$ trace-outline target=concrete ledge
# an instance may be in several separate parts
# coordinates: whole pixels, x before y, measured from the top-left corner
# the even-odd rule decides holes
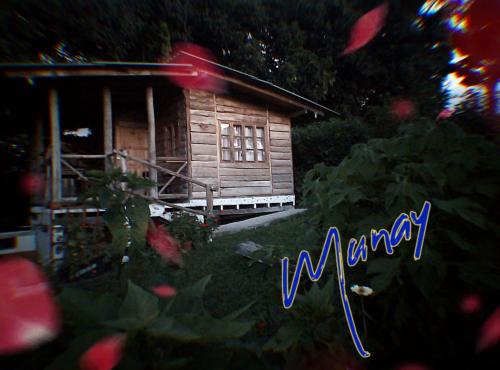
[[[252,218],[247,220],[240,221],[220,226],[214,233],[215,236],[223,234],[236,233],[244,230],[248,230],[253,229],[259,227],[266,226],[271,223],[275,221],[299,214],[306,211],[306,209],[293,209],[284,211]]]

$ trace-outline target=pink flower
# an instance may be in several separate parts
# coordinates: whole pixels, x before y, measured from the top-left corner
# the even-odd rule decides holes
[[[475,294],[471,294],[466,296],[462,299],[460,303],[460,307],[462,312],[468,314],[472,314],[477,313],[480,309],[482,305],[481,299],[479,295]]]
[[[22,258],[15,257],[6,259],[0,261],[0,355],[12,353],[32,348],[57,336],[60,328],[59,312],[55,303],[52,291],[45,277],[39,267],[33,263]]]
[[[157,295],[164,298],[170,297],[175,295],[176,293],[176,289],[173,287],[169,285],[161,285],[153,288],[152,289],[153,292]]]
[[[500,307],[498,307],[493,313],[483,324],[480,330],[479,336],[476,349],[479,352],[494,346],[500,339]]]
[[[147,233],[147,242],[167,261],[172,262],[178,265],[182,265],[182,259],[180,251],[180,246],[178,242],[170,235],[164,227],[160,226],[150,226]]]
[[[448,119],[449,118],[453,115],[455,111],[452,109],[451,109],[448,108],[441,111],[436,118],[436,120],[444,119]]]
[[[351,36],[349,44],[345,50],[343,51],[341,55],[346,55],[354,52],[367,44],[377,35],[384,25],[386,16],[388,12],[389,7],[387,3],[383,3],[365,14],[357,21],[351,31]]]
[[[80,370],[109,370],[115,367],[120,361],[122,357],[122,352],[125,339],[125,335],[112,335],[114,336],[109,336],[102,339],[90,347],[81,357],[79,363]]]
[[[172,82],[181,87],[188,89],[202,90],[214,92],[223,92],[225,89],[224,81],[216,76],[222,73],[216,63],[213,55],[209,50],[195,44],[189,43],[179,43],[174,46],[173,57],[169,62],[176,65],[167,67],[169,72],[174,72],[169,77]],[[189,65],[193,67],[177,66],[179,65]]]
[[[421,364],[417,363],[405,363],[407,364],[400,365],[400,366],[395,369],[397,370],[429,370],[429,368]]]

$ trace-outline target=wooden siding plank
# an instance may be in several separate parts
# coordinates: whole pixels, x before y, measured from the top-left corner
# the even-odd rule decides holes
[[[271,181],[271,177],[270,175],[266,173],[267,174],[253,175],[240,175],[226,176],[222,176],[220,177],[221,181],[233,181],[231,180],[238,181]]]
[[[271,181],[247,181],[237,180],[229,181],[221,180],[221,188],[225,188],[244,187],[271,187]]]
[[[273,174],[272,178],[273,184],[279,182],[291,182],[293,179],[293,175],[291,174],[283,174],[277,175]]]
[[[294,194],[293,190],[287,189],[273,189],[273,195],[292,195]]]
[[[285,140],[289,140],[290,136],[290,132],[275,131],[271,131],[270,134],[271,141],[272,140],[281,140],[279,139]]]
[[[248,187],[226,188],[221,188],[220,193],[221,191],[221,196],[243,196],[264,195],[268,195],[272,194],[272,189],[269,185],[265,187]]]
[[[197,179],[206,178],[217,178],[218,175],[217,168],[209,167],[195,167],[192,163],[192,170],[191,168],[192,177]]]
[[[272,174],[275,175],[287,174],[289,175],[293,174],[293,168],[291,167],[273,167],[272,170]]]
[[[215,162],[215,164],[217,160],[217,156],[215,155],[197,154],[193,154],[192,157],[191,161],[193,162],[200,161]]]
[[[215,134],[216,132],[216,125],[213,123],[191,123],[191,132],[206,133]]]
[[[292,191],[293,191],[293,184],[290,182],[273,182],[273,189],[288,189]]]
[[[248,175],[252,176],[257,175],[268,174],[268,172],[261,169],[242,169],[230,168],[226,168],[220,167],[220,172],[221,176],[243,176]]]
[[[215,117],[205,116],[197,114],[192,114],[190,115],[191,121],[191,123],[206,124],[215,124]]]
[[[270,148],[270,152],[273,153],[278,153],[276,152],[285,153],[291,153],[291,146],[271,146]]]
[[[192,161],[192,166],[195,167],[214,168],[218,167],[217,166],[217,164],[216,160],[212,161]]]
[[[269,167],[269,163],[267,162],[229,162],[223,161],[218,165],[222,168],[231,168],[252,169],[268,169]]]
[[[218,113],[216,118],[220,121],[230,121],[237,122],[261,124],[265,125],[266,123],[266,117],[256,116],[252,116],[240,114],[228,113]]]
[[[198,144],[193,144],[192,142],[191,146],[193,155],[200,155],[198,154],[207,155],[211,155],[216,156],[217,154],[217,147],[216,145]]]
[[[290,140],[278,139],[272,139],[271,137],[270,144],[272,148],[273,146],[280,147],[291,147],[291,143]]]
[[[273,159],[271,160],[272,166],[273,168],[278,167],[288,167],[292,168],[292,161],[289,159],[282,160],[278,159]]]
[[[191,135],[191,142],[194,144],[204,144],[217,145],[217,137],[215,134],[203,133],[198,133],[192,132]]]
[[[291,160],[292,158],[292,156],[291,152],[271,152],[271,159],[274,160]]]
[[[271,131],[286,132],[290,132],[290,126],[286,124],[282,124],[270,123],[270,129]]]

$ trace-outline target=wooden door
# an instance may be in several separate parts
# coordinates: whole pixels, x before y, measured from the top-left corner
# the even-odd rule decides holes
[[[128,154],[134,157],[146,160],[148,160],[148,132],[147,127],[142,127],[138,125],[122,122],[120,122],[116,127],[116,132],[115,137],[117,150],[126,150]],[[127,163],[127,170],[135,173],[140,176],[144,176],[149,170],[147,166],[134,161],[128,160]]]

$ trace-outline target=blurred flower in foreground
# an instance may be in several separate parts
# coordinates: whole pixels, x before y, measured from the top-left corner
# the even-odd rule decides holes
[[[407,363],[397,367],[396,370],[429,370],[429,368],[421,364],[417,363]]]
[[[176,289],[173,287],[169,285],[161,285],[159,286],[153,287],[152,290],[155,294],[161,297],[165,298],[173,296],[176,294]]]
[[[480,309],[482,305],[481,298],[476,294],[471,294],[462,298],[462,299],[460,303],[460,307],[462,312],[468,314],[472,314],[477,313]]]
[[[79,363],[80,370],[109,370],[115,367],[121,361],[123,347],[125,340],[125,335],[112,335],[104,338],[93,345],[81,356]]]
[[[202,90],[214,92],[225,92],[225,87],[224,82],[213,75],[220,74],[219,68],[215,62],[215,58],[209,50],[197,45],[190,43],[179,43],[174,46],[173,56],[169,63],[176,64],[187,64],[192,65],[192,68],[180,67],[169,67],[169,71],[179,74],[169,76],[172,82],[181,87],[187,89]]]
[[[151,225],[147,232],[147,242],[167,261],[172,262],[178,265],[182,265],[182,259],[180,251],[180,246],[178,242],[170,235],[164,227],[160,226],[155,226]]]
[[[356,22],[351,31],[351,36],[349,44],[345,50],[340,55],[346,55],[354,52],[369,43],[378,33],[384,25],[386,16],[388,12],[389,7],[387,3],[383,3],[365,14]]]
[[[415,105],[410,99],[402,98],[398,98],[391,101],[391,111],[392,115],[398,119],[406,119],[410,118],[414,115],[416,110]]]
[[[354,285],[350,287],[351,291],[361,296],[368,296],[372,294],[373,294],[373,289],[369,287],[365,286],[362,286]]]
[[[436,120],[444,119],[448,119],[449,118],[453,115],[455,111],[452,109],[445,109],[441,111],[436,118]]]
[[[493,313],[483,324],[480,330],[479,336],[476,348],[478,352],[483,351],[494,346],[500,339],[500,307],[498,307]]]
[[[59,313],[53,297],[52,291],[39,267],[27,260],[20,258],[11,258],[0,261],[0,354],[12,353],[32,348],[56,337],[60,329]]]
[[[25,173],[21,178],[20,183],[21,189],[23,193],[30,196],[40,194],[44,191],[44,179],[42,175],[35,173]]]

